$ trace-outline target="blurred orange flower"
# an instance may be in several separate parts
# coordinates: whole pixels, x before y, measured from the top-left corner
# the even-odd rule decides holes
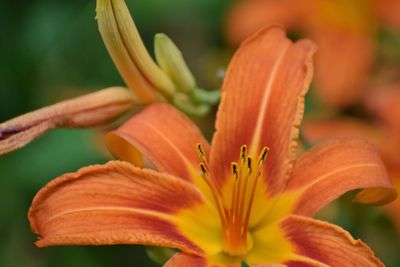
[[[263,26],[270,23],[281,23],[289,29],[306,35],[318,44],[319,50],[316,55],[316,90],[324,101],[331,106],[343,108],[352,104],[361,99],[367,78],[375,59],[374,35],[379,23],[383,23],[393,27],[400,27],[400,3],[396,0],[333,0],[329,1],[321,0],[241,0],[234,5],[228,16],[228,21],[226,30],[228,39],[232,44],[236,44]]]
[[[40,246],[75,244],[139,244],[163,246],[181,249],[164,266],[241,266],[242,260],[254,266],[269,266],[282,263],[286,266],[312,265],[317,266],[384,266],[364,243],[351,237],[349,233],[337,226],[310,217],[330,202],[349,190],[364,188],[355,198],[362,203],[383,204],[393,200],[396,196],[382,163],[374,149],[369,143],[356,139],[339,139],[323,143],[296,158],[298,134],[304,108],[304,96],[312,79],[312,57],[316,47],[311,41],[303,40],[294,43],[288,39],[281,27],[273,26],[262,30],[242,44],[230,63],[222,88],[222,98],[217,117],[215,134],[210,146],[198,128],[186,117],[168,104],[152,104],[117,130],[109,134],[107,140],[110,151],[122,161],[111,161],[104,165],[90,166],[57,178],[45,186],[34,198],[29,214],[32,230],[41,237],[36,244]],[[140,167],[153,167],[156,171]]]

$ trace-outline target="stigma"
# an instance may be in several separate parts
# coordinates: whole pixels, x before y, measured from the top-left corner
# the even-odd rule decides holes
[[[197,149],[201,161],[200,168],[202,177],[209,187],[213,195],[218,212],[224,241],[224,251],[233,256],[241,256],[246,254],[252,249],[253,243],[249,230],[249,226],[253,204],[258,182],[260,178],[262,170],[262,166],[267,156],[269,150],[266,146],[262,150],[256,161],[252,155],[248,155],[247,150],[247,146],[243,145],[240,149],[239,160],[236,162],[231,162],[230,169],[230,177],[227,178],[231,180],[227,183],[231,188],[224,190],[231,193],[224,195],[216,184],[210,172],[204,151],[199,143]]]

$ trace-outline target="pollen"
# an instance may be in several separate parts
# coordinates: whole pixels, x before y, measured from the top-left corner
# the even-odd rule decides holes
[[[241,146],[238,162],[232,162],[230,166],[230,176],[231,182],[227,184],[231,185],[229,196],[224,196],[216,185],[212,174],[209,170],[205,154],[200,144],[196,147],[201,161],[200,166],[202,177],[209,187],[213,195],[220,219],[221,227],[224,240],[224,246],[225,252],[233,256],[238,256],[245,255],[253,246],[249,230],[249,226],[254,198],[255,194],[262,170],[262,166],[267,156],[269,149],[266,147],[263,148],[255,163],[253,156],[247,154],[247,145]]]

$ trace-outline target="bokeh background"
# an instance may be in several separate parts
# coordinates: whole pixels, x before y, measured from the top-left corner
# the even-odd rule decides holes
[[[37,108],[68,98],[113,85],[124,85],[102,42],[95,19],[95,0],[42,0],[20,1],[0,0],[0,122]],[[34,194],[51,179],[89,164],[106,162],[110,157],[102,145],[102,134],[107,128],[87,130],[56,130],[47,134],[23,149],[0,158],[0,266],[11,267],[37,267],[58,266],[62,267],[97,266],[159,266],[149,259],[143,247],[139,246],[67,247],[54,247],[42,249],[34,247],[35,235],[31,233],[26,215]],[[227,37],[228,14],[235,1],[225,0],[168,0],[126,0],[146,45],[151,52],[154,33],[163,32],[171,37],[182,51],[201,87],[212,89],[220,88],[223,71],[236,46]],[[378,256],[390,267],[400,266],[400,236],[391,217],[381,208],[360,206],[351,202],[351,194],[347,194],[322,211],[318,216],[338,224],[348,230],[357,238],[361,238],[373,248]],[[377,59],[374,64],[374,70],[388,69],[391,79],[399,74],[400,58],[400,32],[395,28],[380,26],[372,36],[375,46],[374,50]],[[312,93],[307,96],[306,117],[312,117],[321,113],[333,113],[332,109]],[[207,118],[197,121],[203,128],[209,138],[213,130],[214,112]],[[359,106],[355,105],[334,111],[338,114],[360,117]],[[295,38],[306,36],[307,32],[295,29],[290,34]],[[371,72],[372,76],[382,71]]]

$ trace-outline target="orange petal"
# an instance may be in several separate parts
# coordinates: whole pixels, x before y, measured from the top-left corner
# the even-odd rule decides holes
[[[331,27],[325,27],[321,29],[315,29],[310,33],[310,37],[318,44],[319,48],[317,53],[315,62],[317,90],[324,102],[331,106],[339,108],[353,104],[360,99],[364,92],[366,79],[374,60],[374,50],[373,35],[367,31],[355,31],[350,29],[346,29]]]
[[[200,161],[197,152],[196,145],[200,142],[208,155],[209,145],[196,125],[192,122],[184,115],[168,104],[157,103],[147,107],[141,112],[133,117],[123,125],[119,129],[108,134],[106,141],[109,149],[113,155],[120,159],[128,161],[138,166],[143,167],[146,161],[150,161],[160,172],[165,172],[189,180],[193,178],[193,173],[197,174],[199,170],[197,166]]]
[[[400,149],[400,138],[394,133],[383,127],[377,127],[360,120],[352,118],[347,118],[343,117],[339,119],[329,119],[309,120],[304,122],[302,129],[303,137],[310,143],[316,143],[334,137],[360,137],[374,143],[379,151],[384,162],[389,171],[400,170],[400,155],[398,152]]]
[[[378,89],[368,95],[366,99],[366,105],[373,115],[379,118],[400,135],[400,82],[396,82],[398,83],[391,84]]]
[[[64,127],[75,128],[82,128],[95,126],[104,124],[121,115],[130,109],[135,102],[133,95],[124,88],[115,87],[106,89],[93,93],[65,101],[25,114],[0,124],[0,155],[7,153],[22,147],[29,143],[51,129]]]
[[[270,26],[260,31],[242,44],[229,65],[222,88],[222,99],[217,116],[216,127],[216,132],[213,138],[212,149],[210,156],[210,166],[222,183],[226,176],[231,162],[238,159],[240,148],[244,143],[248,145],[250,154],[254,155],[259,153],[264,145],[271,149],[266,161],[265,177],[272,178],[268,181],[271,191],[275,192],[282,188],[291,169],[296,152],[299,125],[301,121],[304,107],[304,95],[308,89],[312,75],[312,56],[317,47],[310,41],[304,40],[294,43],[287,38],[283,29],[278,26]]]
[[[285,264],[289,267],[308,266],[352,266],[356,267],[375,266],[384,266],[382,262],[375,256],[373,252],[366,244],[359,240],[355,240],[348,232],[338,226],[321,221],[301,216],[291,215],[281,222],[281,227],[290,241],[295,246],[298,258]]]
[[[294,213],[309,216],[311,216],[326,205],[338,197],[347,192],[355,189],[366,188],[357,195],[355,200],[368,204],[384,204],[396,199],[396,193],[386,171],[384,166],[375,149],[371,144],[365,141],[352,138],[340,138],[334,140],[325,142],[313,148],[301,156],[296,162],[291,179],[290,179],[286,189],[289,192],[293,190],[300,192],[300,196],[294,209]]]
[[[53,180],[38,192],[34,199],[29,212],[29,218],[32,230],[41,237],[36,243],[39,247],[54,245],[69,245],[73,244],[86,245],[115,244],[140,244],[162,246],[178,248],[187,253],[202,254],[202,250],[178,231],[174,222],[175,214],[181,210],[203,203],[203,197],[194,186],[178,178],[148,170],[139,169],[128,163],[116,161],[112,161],[104,165],[98,165],[82,168],[78,172],[66,174]]]
[[[304,24],[304,16],[309,8],[310,3],[312,2],[304,0],[300,1],[292,0],[245,0],[236,2],[230,10],[228,15],[226,31],[228,40],[231,44],[237,45],[251,35],[267,25],[275,23],[279,23],[290,29],[296,28],[300,25]]]

